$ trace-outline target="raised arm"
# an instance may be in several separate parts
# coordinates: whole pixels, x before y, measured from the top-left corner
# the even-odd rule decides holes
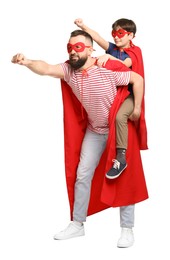
[[[134,96],[134,109],[131,115],[130,114],[130,119],[134,121],[138,120],[140,116],[141,112],[141,108],[144,92],[144,81],[142,77],[138,74],[132,71],[131,70],[130,82],[133,86],[132,85]]]
[[[77,26],[91,35],[93,39],[99,46],[105,50],[107,50],[109,46],[109,42],[104,39],[95,31],[90,28],[84,24],[82,19],[80,18],[76,19],[74,22]]]
[[[57,65],[51,65],[45,62],[46,61],[37,60],[33,60],[27,59],[24,55],[19,53],[13,56],[11,61],[12,63],[22,65],[26,67],[32,71],[33,72],[39,75],[52,76],[50,77],[61,78],[61,80],[64,76],[64,74],[62,68],[59,64]]]
[[[77,18],[74,22],[78,27],[90,34],[95,42],[102,48],[106,51],[109,47],[109,42],[107,41],[99,35],[99,33],[90,28],[86,25],[84,23],[82,19],[81,18]],[[113,56],[109,54],[104,54],[106,55],[99,56],[98,59],[98,66],[105,66],[106,63],[108,59],[114,60],[118,60],[122,62],[122,63],[128,67],[130,67],[132,66],[132,62],[131,58],[126,58],[125,60],[121,60],[116,58]]]

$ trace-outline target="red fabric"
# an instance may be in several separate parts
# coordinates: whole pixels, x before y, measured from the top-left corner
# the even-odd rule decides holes
[[[137,73],[141,75],[145,81],[144,72],[144,67],[142,54],[140,48],[134,45],[133,45],[129,48],[124,49],[124,50],[130,57],[132,61],[132,70]],[[140,148],[141,150],[145,150],[148,149],[147,140],[147,130],[145,118],[145,98],[144,100],[145,95],[145,91],[144,93],[144,98],[143,96],[142,106],[141,115],[137,125],[136,125]],[[144,89],[145,87],[145,82],[144,83]]]
[[[143,170],[140,153],[138,138],[135,126],[132,122],[128,122],[128,139],[127,162],[128,166],[120,177],[114,180],[109,180],[105,178],[105,174],[112,164],[112,160],[115,156],[115,127],[114,123],[116,114],[121,104],[128,94],[127,86],[122,88],[119,88],[118,93],[111,109],[109,120],[110,128],[107,145],[105,150],[96,169],[92,183],[91,194],[88,211],[88,216],[110,207],[115,207],[133,204],[144,200],[148,198],[148,194]],[[69,198],[71,219],[72,219],[72,215],[74,199],[74,186],[76,178],[76,170],[78,165],[82,140],[84,136],[87,124],[87,119],[85,111],[83,112],[84,118],[82,118],[82,107],[80,103],[74,95],[71,89],[65,81],[61,80],[63,103],[64,125],[65,162],[65,168],[67,189]],[[128,71],[127,67],[120,62],[112,61],[109,60],[106,65],[108,69],[123,71]]]

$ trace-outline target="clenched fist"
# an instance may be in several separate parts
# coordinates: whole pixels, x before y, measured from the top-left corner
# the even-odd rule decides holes
[[[15,63],[21,65],[27,65],[28,64],[28,60],[23,54],[19,53],[15,55],[14,55],[11,61],[13,63]]]

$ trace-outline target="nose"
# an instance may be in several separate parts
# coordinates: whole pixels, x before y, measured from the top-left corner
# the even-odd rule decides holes
[[[70,54],[75,54],[76,52],[73,48],[70,52]]]

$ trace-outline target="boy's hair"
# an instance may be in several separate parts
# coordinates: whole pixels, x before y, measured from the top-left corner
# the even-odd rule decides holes
[[[73,37],[81,35],[90,40],[92,47],[93,45],[93,39],[90,34],[82,30],[75,30],[71,32],[70,38]]]
[[[128,32],[132,32],[135,36],[135,34],[137,30],[136,25],[133,20],[131,20],[124,18],[123,18],[116,20],[112,25],[112,29],[115,30],[116,30],[119,25],[120,27]]]

